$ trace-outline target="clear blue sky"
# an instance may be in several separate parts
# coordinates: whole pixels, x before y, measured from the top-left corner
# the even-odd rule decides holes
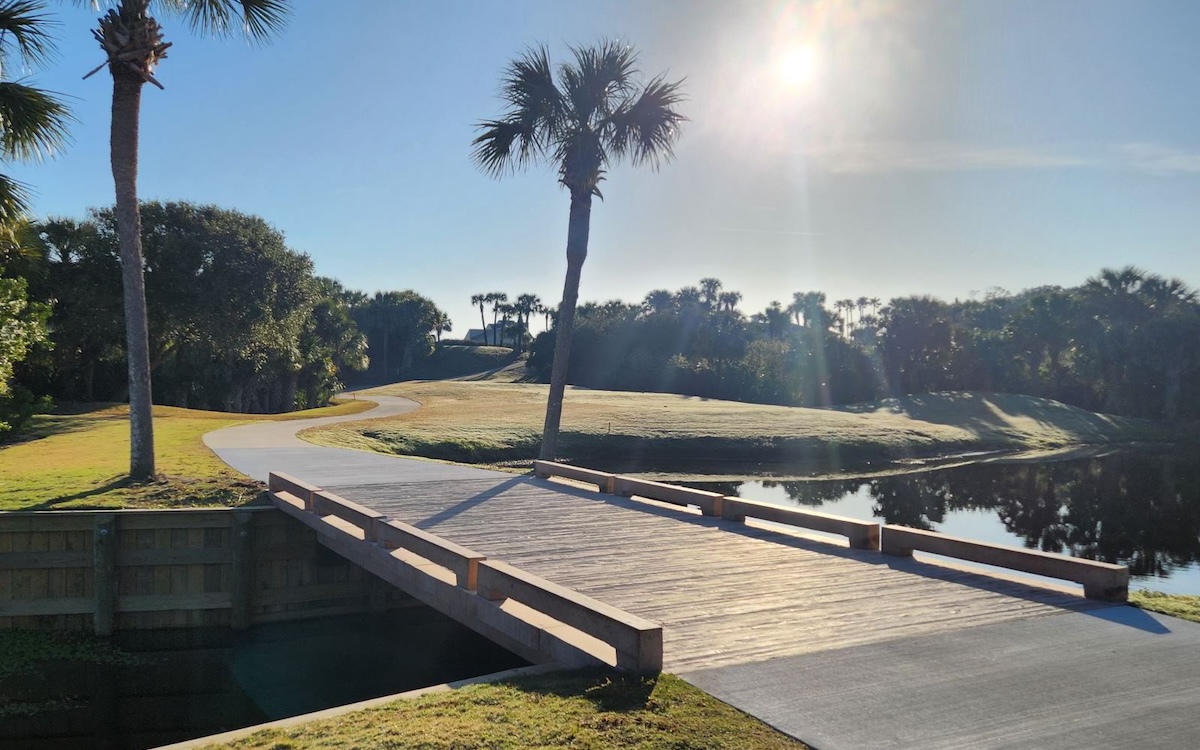
[[[318,272],[363,290],[414,288],[448,310],[460,335],[479,318],[468,297],[484,291],[532,292],[553,303],[561,293],[568,202],[550,167],[496,181],[478,173],[469,160],[473,123],[500,113],[496,91],[504,64],[529,44],[545,42],[558,59],[570,44],[617,37],[641,49],[644,73],[686,77],[688,123],[673,162],[658,172],[614,168],[595,207],[581,298],[639,300],[653,287],[677,288],[711,275],[744,294],[747,313],[801,290],[823,289],[831,298],[920,294],[962,298],[997,285],[1012,290],[1043,284],[1075,285],[1105,266],[1136,265],[1200,286],[1200,3],[1082,1],[787,2],[772,0],[595,0],[591,2],[299,0],[289,29],[269,47],[195,38],[176,20],[163,20],[173,47],[158,72],[167,91],[146,87],[143,102],[140,190],[143,198],[208,202],[261,215],[285,233],[291,246],[312,256]],[[70,97],[77,119],[71,147],[54,162],[7,169],[36,190],[36,213],[74,216],[113,200],[107,148],[111,83],[106,73],[79,79],[103,58],[89,33],[96,13],[64,3],[51,6],[60,23],[60,58],[33,80]]]

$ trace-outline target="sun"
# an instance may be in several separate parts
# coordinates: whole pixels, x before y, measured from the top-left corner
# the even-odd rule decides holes
[[[818,60],[815,48],[807,43],[789,48],[779,59],[776,66],[776,73],[781,83],[790,88],[802,88],[810,85],[817,76],[818,68]]]

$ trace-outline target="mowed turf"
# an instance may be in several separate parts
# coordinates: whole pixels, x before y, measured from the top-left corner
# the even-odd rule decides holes
[[[245,739],[209,746],[212,750],[323,750],[337,748],[348,750],[466,750],[470,748],[514,750],[805,750],[806,746],[672,676],[664,674],[651,681],[625,675],[587,672],[520,677],[499,683],[468,686],[457,690],[427,695],[300,726],[259,732]]]
[[[73,413],[38,415],[19,442],[0,446],[0,510],[118,507],[164,507],[194,505],[238,505],[254,499],[261,492],[261,485],[235,472],[218,459],[202,442],[203,434],[224,427],[262,419],[285,420],[358,413],[374,406],[368,401],[351,401],[328,407],[279,415],[253,415],[203,411],[157,406],[153,408],[157,467],[161,480],[132,486],[125,479],[129,462],[129,430],[127,405],[98,405],[77,408]]]
[[[599,391],[571,388],[565,398],[559,457],[596,468],[645,469],[696,475],[749,473],[738,466],[802,468],[804,473],[836,472],[848,466],[871,467],[899,458],[946,455],[958,452],[1009,449],[1034,450],[1162,437],[1157,427],[1147,422],[1095,414],[1051,400],[1007,394],[969,393],[928,394],[834,409],[797,408],[704,399],[667,394]],[[304,431],[301,437],[318,444],[455,461],[498,465],[526,463],[537,454],[547,394],[546,385],[496,382],[406,382],[373,391],[420,401],[419,411],[383,420],[343,423]]]

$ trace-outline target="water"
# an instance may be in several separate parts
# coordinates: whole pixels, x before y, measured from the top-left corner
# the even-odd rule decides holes
[[[1132,587],[1187,594],[1200,594],[1200,453],[1156,453],[1128,451],[1101,458],[1039,463],[990,463],[873,479],[693,483],[689,485],[783,505],[806,507],[840,515],[936,531],[982,541],[1130,565]]]
[[[19,704],[39,709],[27,716],[11,710],[0,719],[0,746],[7,750],[140,750],[382,696],[525,665],[523,660],[431,609],[420,607],[373,615],[357,615],[257,626],[243,633],[222,629],[184,629],[120,632],[114,638],[115,645],[134,655],[133,663],[109,665],[53,662],[36,674],[0,679],[0,709]]]

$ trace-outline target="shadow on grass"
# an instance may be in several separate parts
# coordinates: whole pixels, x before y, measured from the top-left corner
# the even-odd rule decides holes
[[[253,480],[236,480],[229,482],[189,481],[171,477],[160,477],[152,481],[136,482],[120,475],[101,485],[20,508],[21,512],[55,510],[62,506],[124,490],[121,494],[95,503],[84,502],[72,505],[68,510],[111,510],[121,508],[148,508],[233,507],[263,505],[268,503],[267,494],[263,485]]]
[[[506,682],[525,692],[568,698],[583,697],[595,705],[598,710],[608,712],[628,712],[646,709],[651,701],[651,696],[658,683],[657,677],[642,677],[610,669],[597,668],[569,672],[516,677]]]

